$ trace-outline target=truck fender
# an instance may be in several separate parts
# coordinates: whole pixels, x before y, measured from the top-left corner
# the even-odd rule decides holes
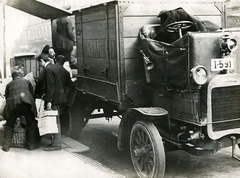
[[[136,121],[143,120],[151,122],[152,121],[157,119],[164,118],[161,116],[165,116],[168,115],[168,111],[162,108],[158,107],[145,107],[143,108],[131,108],[127,110],[123,113],[123,116],[120,123],[118,133],[118,141],[117,145],[119,150],[125,150],[129,148],[130,135],[132,127]]]

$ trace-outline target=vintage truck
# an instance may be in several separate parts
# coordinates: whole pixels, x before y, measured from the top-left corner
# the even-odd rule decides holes
[[[109,118],[116,116],[121,118],[118,133],[117,147],[121,150],[130,149],[133,165],[139,177],[144,178],[159,178],[164,176],[166,163],[165,152],[171,150],[184,150],[189,153],[199,156],[203,156],[215,153],[222,148],[232,146],[232,157],[239,159],[235,154],[235,145],[240,143],[240,73],[239,51],[240,29],[225,29],[227,17],[226,7],[224,1],[207,1],[203,0],[193,1],[177,0],[173,2],[162,0],[111,0],[104,3],[95,4],[74,10],[76,38],[77,60],[77,86],[69,92],[69,106],[63,125],[71,137],[78,137],[89,119],[104,117]],[[182,7],[192,18],[176,20],[163,27],[161,14]],[[30,1],[37,3],[36,10],[32,10],[33,6],[27,6],[22,3],[28,1],[20,1],[15,5],[16,0],[11,5],[47,19],[52,11],[45,8],[44,12],[39,11],[40,1]],[[160,41],[161,37],[171,37],[178,36],[175,41]],[[55,9],[52,19],[62,16],[59,9]],[[200,26],[205,25],[204,29],[191,29],[200,22]],[[99,110],[104,111],[97,113],[93,110]],[[208,25],[215,28],[207,28]],[[53,45],[55,40],[53,35]]]
[[[152,31],[156,32],[161,28],[159,14],[163,10],[171,10],[181,7],[188,13],[202,21],[210,21],[221,27],[225,27],[226,14],[223,2],[209,1],[177,1],[173,3],[166,1],[120,1],[114,0],[105,3],[89,6],[74,11],[75,20],[78,69],[76,89],[69,96],[73,106],[69,108],[69,134],[73,137],[79,136],[83,128],[87,124],[88,120],[94,118],[119,116],[121,120],[119,127],[117,147],[121,150],[130,149],[131,156],[134,167],[139,177],[163,177],[165,170],[165,152],[174,149],[180,149],[198,156],[202,156],[215,153],[222,148],[232,146],[233,150],[232,156],[238,159],[235,153],[235,146],[240,142],[240,79],[239,46],[240,30],[220,28],[216,30],[192,31],[188,30],[196,22],[178,21],[167,26],[164,30],[164,36],[179,35],[179,39],[170,43],[157,40],[151,37]],[[91,112],[98,109],[103,109],[103,113]]]

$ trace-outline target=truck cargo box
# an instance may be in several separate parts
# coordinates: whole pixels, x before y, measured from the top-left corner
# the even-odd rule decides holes
[[[139,51],[140,47],[138,43],[138,32],[141,27],[148,24],[159,24],[159,19],[157,16],[161,10],[171,10],[180,7],[184,8],[189,13],[198,17],[202,20],[207,20],[214,21],[217,25],[221,26],[221,18],[219,10],[215,7],[217,3],[210,3],[206,1],[201,2],[204,7],[204,13],[201,9],[201,5],[189,2],[177,1],[173,4],[166,1],[110,1],[110,2],[84,8],[74,11],[75,17],[77,50],[78,68],[78,82],[77,89],[84,93],[92,95],[98,98],[115,104],[120,108],[136,107],[145,106],[149,106],[151,93],[148,88],[148,84],[146,80],[143,60]]]

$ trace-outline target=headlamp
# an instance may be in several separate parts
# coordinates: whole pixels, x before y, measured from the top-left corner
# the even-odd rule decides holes
[[[226,53],[231,52],[229,53],[236,51],[237,47],[237,41],[235,39],[231,38],[231,36],[226,34],[226,36],[225,34],[222,38],[222,48],[223,52],[228,52]]]
[[[227,46],[229,50],[233,52],[236,51],[237,47],[237,41],[234,39],[228,39],[227,42]]]
[[[207,71],[205,67],[203,66],[199,66],[201,65],[197,66],[191,69],[191,71],[192,77],[194,81],[196,84],[201,85],[205,84],[207,80]]]

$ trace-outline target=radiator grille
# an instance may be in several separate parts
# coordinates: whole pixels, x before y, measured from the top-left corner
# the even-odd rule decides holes
[[[234,120],[240,118],[240,86],[229,86],[227,87],[223,87],[213,88],[212,91],[212,117],[213,127],[214,131],[226,130],[227,129],[240,128],[240,122],[238,121],[228,121],[230,120]],[[226,120],[228,122],[214,123],[215,122],[224,121]]]

